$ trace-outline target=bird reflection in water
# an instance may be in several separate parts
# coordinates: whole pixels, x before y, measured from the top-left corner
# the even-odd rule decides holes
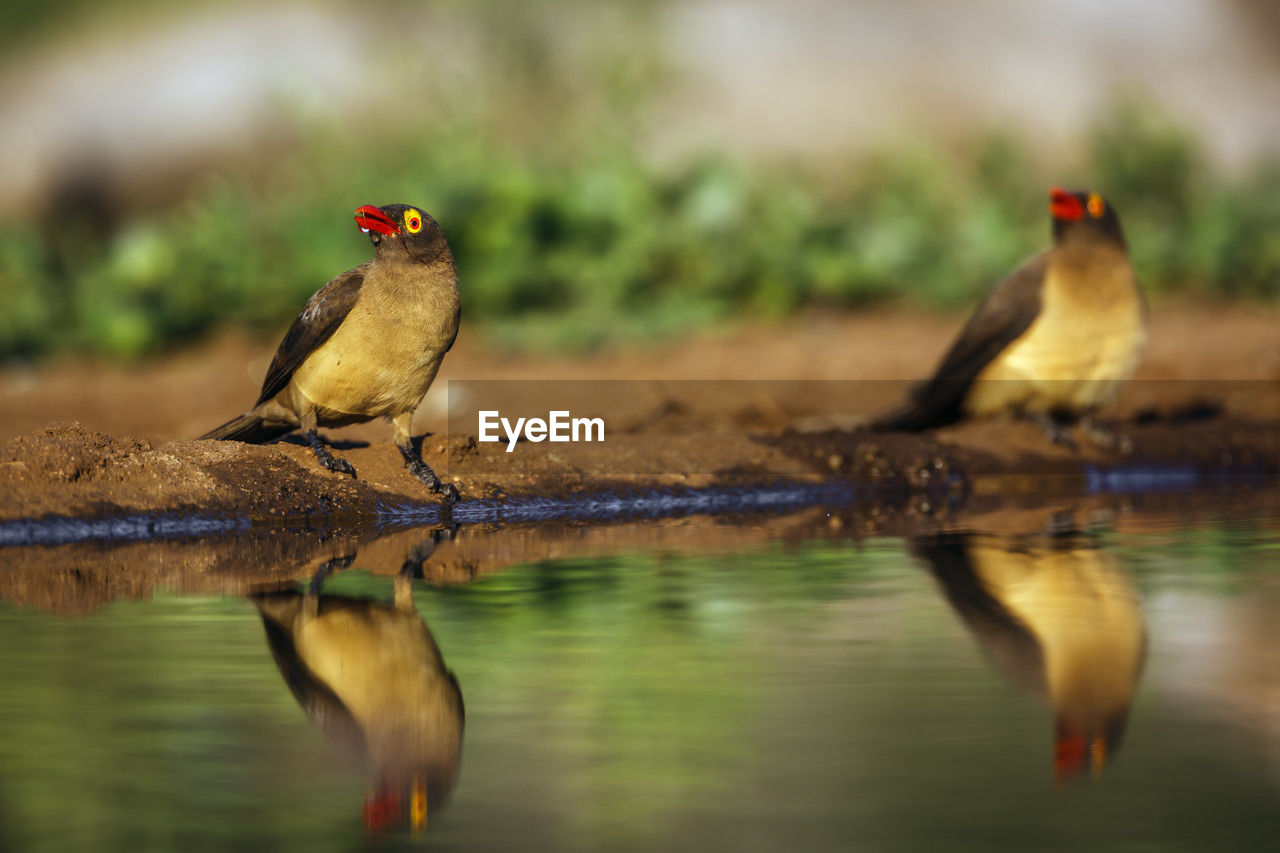
[[[1014,684],[1046,700],[1055,713],[1054,774],[1060,783],[1080,776],[1087,769],[1095,779],[1120,746],[1146,653],[1145,626],[1134,585],[1115,557],[1075,533],[1016,538],[960,533],[913,541],[913,552],[926,561],[950,603],[997,668]]]
[[[352,563],[354,556],[332,560],[321,567],[305,592],[300,590],[266,592],[251,596],[264,624],[271,653],[293,695],[325,737],[364,763],[370,776],[363,810],[366,829],[374,834],[406,823],[416,831],[425,830],[428,814],[441,808],[458,778],[464,723],[464,706],[458,682],[444,662],[436,642],[413,602],[411,585],[430,547],[413,553],[396,579],[393,603],[365,598],[320,594],[325,576]]]

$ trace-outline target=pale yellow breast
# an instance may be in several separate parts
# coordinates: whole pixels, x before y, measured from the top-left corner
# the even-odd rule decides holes
[[[980,373],[965,402],[971,414],[990,414],[1013,407],[1030,412],[1045,412],[1056,409],[1089,410],[1110,400],[1122,382],[1132,374],[1145,339],[1143,307],[1127,263],[1090,275],[1075,275],[1070,282],[1052,264],[1047,271],[1040,312],[1027,331]]]
[[[321,614],[298,625],[294,638],[298,655],[312,672],[336,694],[362,728],[371,757],[380,764],[397,759],[398,753],[417,760],[439,748],[448,749],[461,738],[461,725],[452,686],[433,641],[416,615],[376,608],[365,611],[346,609]]]
[[[384,318],[372,318],[358,306],[333,336],[300,365],[292,380],[293,387],[319,410],[335,419],[348,415],[370,418],[413,410],[421,400],[438,370],[442,354],[412,328],[405,328],[402,322],[389,322]]]
[[[381,288],[373,276],[363,287],[360,299],[330,339],[305,360],[294,373],[289,393],[299,394],[319,411],[321,423],[342,423],[415,410],[434,379],[444,354],[457,331],[457,289],[452,282],[406,294],[402,289]]]
[[[1145,630],[1135,590],[1123,570],[1108,553],[1093,549],[1012,553],[997,548],[975,547],[973,557],[985,587],[1002,605],[1035,635],[1043,655],[1046,682],[1052,703],[1060,711],[1087,720],[1128,706],[1142,664]]]

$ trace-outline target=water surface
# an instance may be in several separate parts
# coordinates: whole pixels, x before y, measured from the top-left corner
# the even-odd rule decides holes
[[[399,814],[384,796],[382,846],[425,843],[439,849],[1081,849],[1238,849],[1273,842],[1280,820],[1280,531],[1266,517],[1147,522],[1132,513],[1116,522],[929,534],[910,539],[770,537],[726,547],[625,546],[588,556],[520,561],[467,583],[435,586],[386,575],[357,549],[350,567],[334,564],[318,595],[309,595],[305,577],[268,586],[298,611],[358,613],[403,660],[375,679],[417,696],[408,712],[336,685],[337,711],[315,700],[318,671],[290,665],[263,617],[263,599],[155,590],[147,600],[116,600],[76,617],[0,602],[0,848],[18,850],[204,848],[350,849],[369,841],[367,802],[396,771],[368,754],[374,740],[402,737],[402,755],[431,749],[432,774],[405,768]],[[285,646],[346,661],[371,659],[350,629],[318,639],[299,630]],[[459,765],[451,767],[450,690],[443,670],[453,671],[466,713]],[[432,788],[423,834],[409,827],[415,772]],[[343,706],[362,704],[365,730],[343,728]],[[421,636],[434,638],[443,666],[433,664]]]

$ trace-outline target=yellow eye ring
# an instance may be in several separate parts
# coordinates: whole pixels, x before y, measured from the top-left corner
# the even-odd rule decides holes
[[[421,213],[414,209],[409,209],[405,214],[404,218],[406,229],[411,233],[415,234],[422,230],[423,224],[423,219]]]
[[[1099,195],[1091,194],[1087,202],[1087,209],[1090,215],[1094,218],[1101,218],[1105,212],[1105,202]]]

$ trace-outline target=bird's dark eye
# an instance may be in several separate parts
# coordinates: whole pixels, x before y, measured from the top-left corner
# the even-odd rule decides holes
[[[422,219],[420,214],[415,210],[410,210],[405,217],[405,222],[407,229],[410,233],[418,233],[422,227]]]

